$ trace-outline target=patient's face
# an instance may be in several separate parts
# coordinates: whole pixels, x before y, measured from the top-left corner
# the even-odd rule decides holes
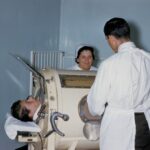
[[[92,54],[90,50],[86,50],[82,51],[78,59],[77,60],[79,64],[79,67],[83,69],[84,70],[90,70],[91,66],[92,66],[93,60]]]
[[[25,108],[29,111],[29,117],[32,118],[33,118],[33,116],[40,104],[40,101],[35,99],[36,98],[30,97],[27,98],[29,99],[23,100],[21,102],[21,107],[22,109]]]

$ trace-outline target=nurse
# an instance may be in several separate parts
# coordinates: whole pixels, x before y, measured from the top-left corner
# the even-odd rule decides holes
[[[150,125],[150,115],[149,117],[150,109],[150,54],[136,47],[134,43],[130,40],[130,28],[128,23],[122,18],[113,18],[106,22],[104,29],[104,33],[107,41],[110,46],[115,54],[102,62],[98,70],[96,78],[94,83],[91,88],[87,98],[88,104],[89,109],[92,115],[103,115],[100,130],[100,150],[150,150],[150,133],[149,129]]]
[[[77,53],[77,55],[75,59],[76,65],[70,68],[72,70],[76,70],[91,71],[96,71],[97,69],[96,67],[92,66],[93,62],[95,58],[94,53],[94,48],[89,46],[83,46],[80,48],[79,49]]]

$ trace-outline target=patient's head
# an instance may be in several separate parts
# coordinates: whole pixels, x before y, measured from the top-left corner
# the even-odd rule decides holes
[[[13,103],[11,107],[11,112],[12,116],[22,121],[32,121],[33,119],[34,114],[39,106],[40,105],[40,101],[30,96],[31,97],[26,98],[28,99],[23,100],[19,100]]]

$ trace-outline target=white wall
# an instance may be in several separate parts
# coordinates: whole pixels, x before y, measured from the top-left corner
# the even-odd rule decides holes
[[[29,71],[21,64],[10,55],[10,53],[16,54],[24,58],[29,61],[30,51],[34,49],[39,50],[53,50],[58,49],[59,36],[60,6],[60,0],[54,0],[56,1],[50,0],[0,0],[0,60],[0,84],[1,82],[0,91],[0,150],[13,150],[21,145],[16,142],[8,139],[4,131],[4,124],[6,113],[9,112],[11,104],[18,99],[25,98],[29,93]]]
[[[90,44],[96,48],[98,53],[99,59],[104,59],[113,54],[105,39],[103,32],[103,27],[106,21],[113,17],[122,17],[126,19],[131,24],[131,28],[133,28],[132,36],[137,45],[150,51],[149,38],[149,30],[150,22],[149,17],[150,1],[144,0],[123,0],[125,1],[117,0],[61,0],[61,10],[60,33],[60,37],[59,48],[65,50],[69,55],[74,54],[77,47],[81,44]],[[67,67],[73,64],[73,60],[67,58],[65,65]]]

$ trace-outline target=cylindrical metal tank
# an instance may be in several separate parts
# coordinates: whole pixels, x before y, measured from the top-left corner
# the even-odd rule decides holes
[[[98,150],[98,142],[99,144],[98,138],[96,141],[92,141],[88,140],[85,136],[84,129],[85,131],[85,123],[89,120],[85,121],[83,119],[82,113],[80,109],[81,100],[86,99],[86,97],[92,84],[93,84],[95,78],[96,72],[73,71],[63,70],[58,70],[46,69],[41,71],[41,73],[43,76],[45,80],[45,98],[44,103],[48,104],[47,105],[46,113],[47,115],[44,120],[40,120],[39,124],[42,129],[41,133],[42,137],[40,138],[39,142],[33,144],[36,145],[37,143],[36,150],[41,146],[39,146],[42,142],[42,150],[94,150]],[[65,136],[61,136],[55,132],[51,134],[46,138],[44,138],[44,136],[47,132],[52,130],[52,126],[50,122],[50,118],[53,112],[59,112],[63,114],[67,114],[69,116],[69,120],[65,122],[62,118],[57,118],[56,123],[57,127],[61,132],[65,134]],[[39,89],[39,85],[40,85],[37,79],[34,79],[33,86],[33,96],[36,96]],[[32,143],[30,146],[32,150],[33,148]]]

